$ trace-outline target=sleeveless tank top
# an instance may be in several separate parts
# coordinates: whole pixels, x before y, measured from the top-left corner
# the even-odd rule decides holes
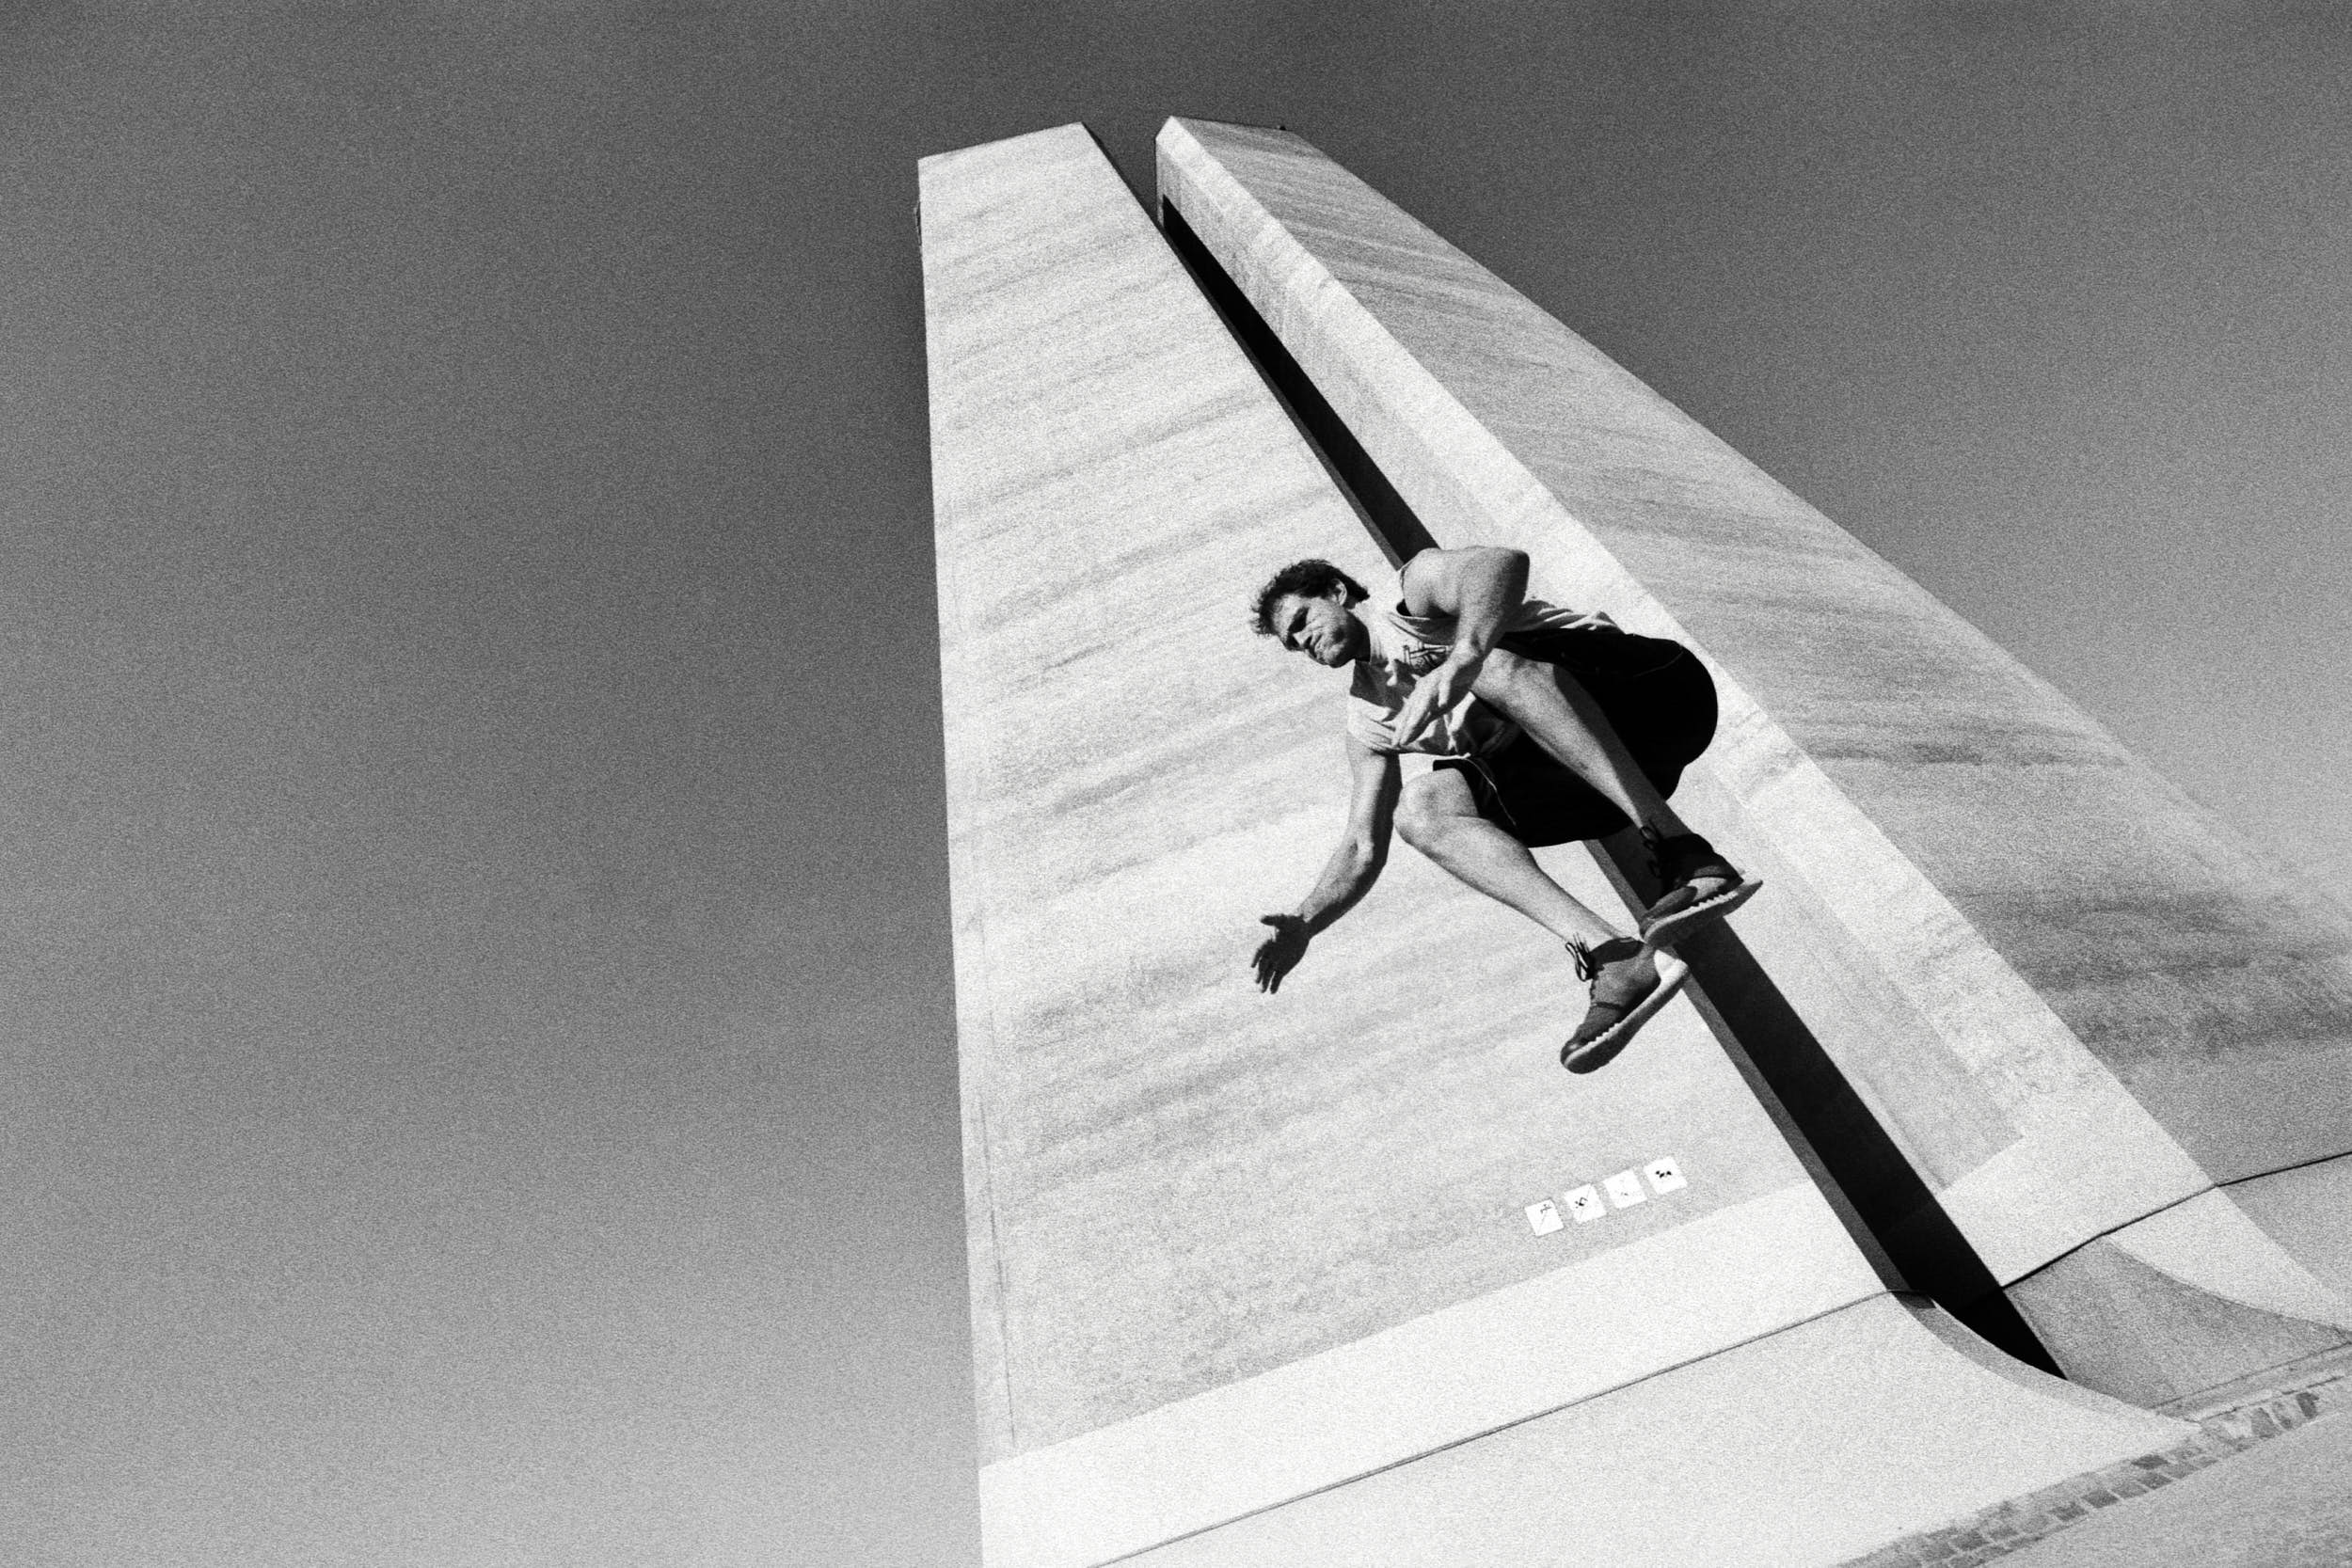
[[[1392,723],[1421,676],[1449,656],[1455,633],[1454,616],[1412,616],[1404,610],[1401,579],[1391,581],[1386,598],[1370,600],[1359,608],[1372,644],[1366,657],[1356,665],[1348,703],[1348,733],[1375,752],[1425,753],[1442,756],[1488,755],[1514,741],[1520,727],[1501,712],[1467,693],[1421,733],[1408,748],[1395,744]],[[1548,629],[1621,629],[1604,613],[1569,610],[1530,597],[1504,628],[1504,635]]]

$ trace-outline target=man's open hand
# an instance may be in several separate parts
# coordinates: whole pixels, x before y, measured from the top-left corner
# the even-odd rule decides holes
[[[1484,660],[1449,658],[1420,677],[1391,726],[1394,744],[1404,749],[1471,690]]]
[[[1311,938],[1305,921],[1295,915],[1272,914],[1262,917],[1262,923],[1274,927],[1276,932],[1256,949],[1252,960],[1259,989],[1264,992],[1278,991],[1282,979],[1305,956]]]

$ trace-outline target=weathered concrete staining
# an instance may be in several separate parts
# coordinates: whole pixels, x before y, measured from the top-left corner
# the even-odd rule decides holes
[[[1248,633],[1245,601],[1271,564],[1318,552],[1373,578],[1378,561],[1349,510],[1083,129],[1073,126],[925,160],[922,195],[956,953],[987,1550],[992,1568],[1078,1568],[1188,1537],[1187,1560],[1255,1560],[1222,1527],[1369,1482],[1383,1497],[1434,1454],[1477,1496],[1529,1452],[1606,1468],[1614,1427],[1534,1426],[1606,1398],[1614,1419],[1662,1432],[1706,1417],[1676,1402],[1690,1386],[1736,1403],[1748,1359],[1787,1370],[1810,1356],[1780,1339],[1847,1346],[1796,1415],[1748,1414],[1746,1465],[1802,1472],[1834,1411],[1847,1452],[1892,1440],[1907,1465],[1861,1471],[1853,1529],[1904,1528],[2172,1440],[2170,1424],[1987,1378],[1899,1307],[1699,1021],[1678,1002],[1608,1072],[1568,1081],[1552,1055],[1583,999],[1556,946],[1408,854],[1272,999],[1247,981],[1258,914],[1296,898],[1337,837],[1344,805],[1339,686]],[[1689,1185],[1542,1236],[1522,1207],[1673,1153]],[[1585,1531],[1640,1531],[1650,1493],[1581,1500]],[[1900,1389],[1974,1387],[2000,1385],[1965,1421]],[[1415,1536],[1441,1554],[1485,1528],[1439,1509]],[[1692,1540],[1730,1540],[1721,1497],[1702,1483],[1675,1506],[1716,1518]],[[1559,862],[1586,898],[1608,897],[1598,872],[1571,851]],[[1658,1564],[1829,1560],[1717,1552]],[[1986,1453],[1984,1411],[2004,1426],[2000,1454]],[[1757,1400],[1777,1399],[1787,1376],[1758,1374]]]
[[[2136,1399],[2179,1398],[2234,1360],[2239,1370],[2352,1329],[2343,1298],[2312,1276],[2330,1268],[2278,1172],[2344,1153],[2352,1142],[2352,941],[2343,911],[2275,873],[2048,687],[1885,563],[1544,312],[1297,137],[1279,132],[1172,120],[1160,137],[1161,187],[1439,539],[1526,545],[1547,569],[1545,590],[1703,648],[1724,687],[1724,734],[1687,784],[1692,814],[1722,833],[1772,887],[1740,918],[1740,929],[1992,1271],[2071,1371]],[[2266,1177],[2259,1229],[2214,1187]]]

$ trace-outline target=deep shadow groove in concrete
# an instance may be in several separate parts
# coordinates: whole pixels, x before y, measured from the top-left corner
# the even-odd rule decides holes
[[[2063,1373],[1849,1080],[1728,925],[1717,924],[1678,944],[1676,952],[1692,967],[1692,1001],[1725,1048],[1752,1063],[1847,1203],[1907,1282],[2002,1352],[2055,1376]],[[1595,846],[1597,859],[1631,905],[1645,906],[1661,893],[1639,838],[1629,832]]]
[[[1752,1065],[1792,1126],[1782,1127],[1829,1187],[1832,1201],[1861,1226],[1906,1282],[2003,1353],[2054,1376],[2063,1373],[1869,1108],[1769,976],[1727,926],[1718,925],[1677,948],[1692,969],[1693,1004],[1735,1061]],[[1422,521],[1173,205],[1161,200],[1163,233],[1394,566],[1437,545]],[[1645,906],[1658,892],[1629,832],[1595,848],[1596,858],[1629,901]]]
[[[1160,207],[1164,234],[1334,480],[1393,567],[1437,544],[1416,515],[1212,255],[1208,253],[1173,205],[1163,200]]]

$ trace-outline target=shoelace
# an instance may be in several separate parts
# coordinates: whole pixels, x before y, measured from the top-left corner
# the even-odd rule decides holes
[[[1610,965],[1633,956],[1639,949],[1635,939],[1619,936],[1601,942],[1589,944],[1573,940],[1564,942],[1574,962],[1579,979],[1589,986],[1596,984],[1603,969]],[[1609,960],[1596,958],[1595,949],[1603,945],[1620,949]]]

